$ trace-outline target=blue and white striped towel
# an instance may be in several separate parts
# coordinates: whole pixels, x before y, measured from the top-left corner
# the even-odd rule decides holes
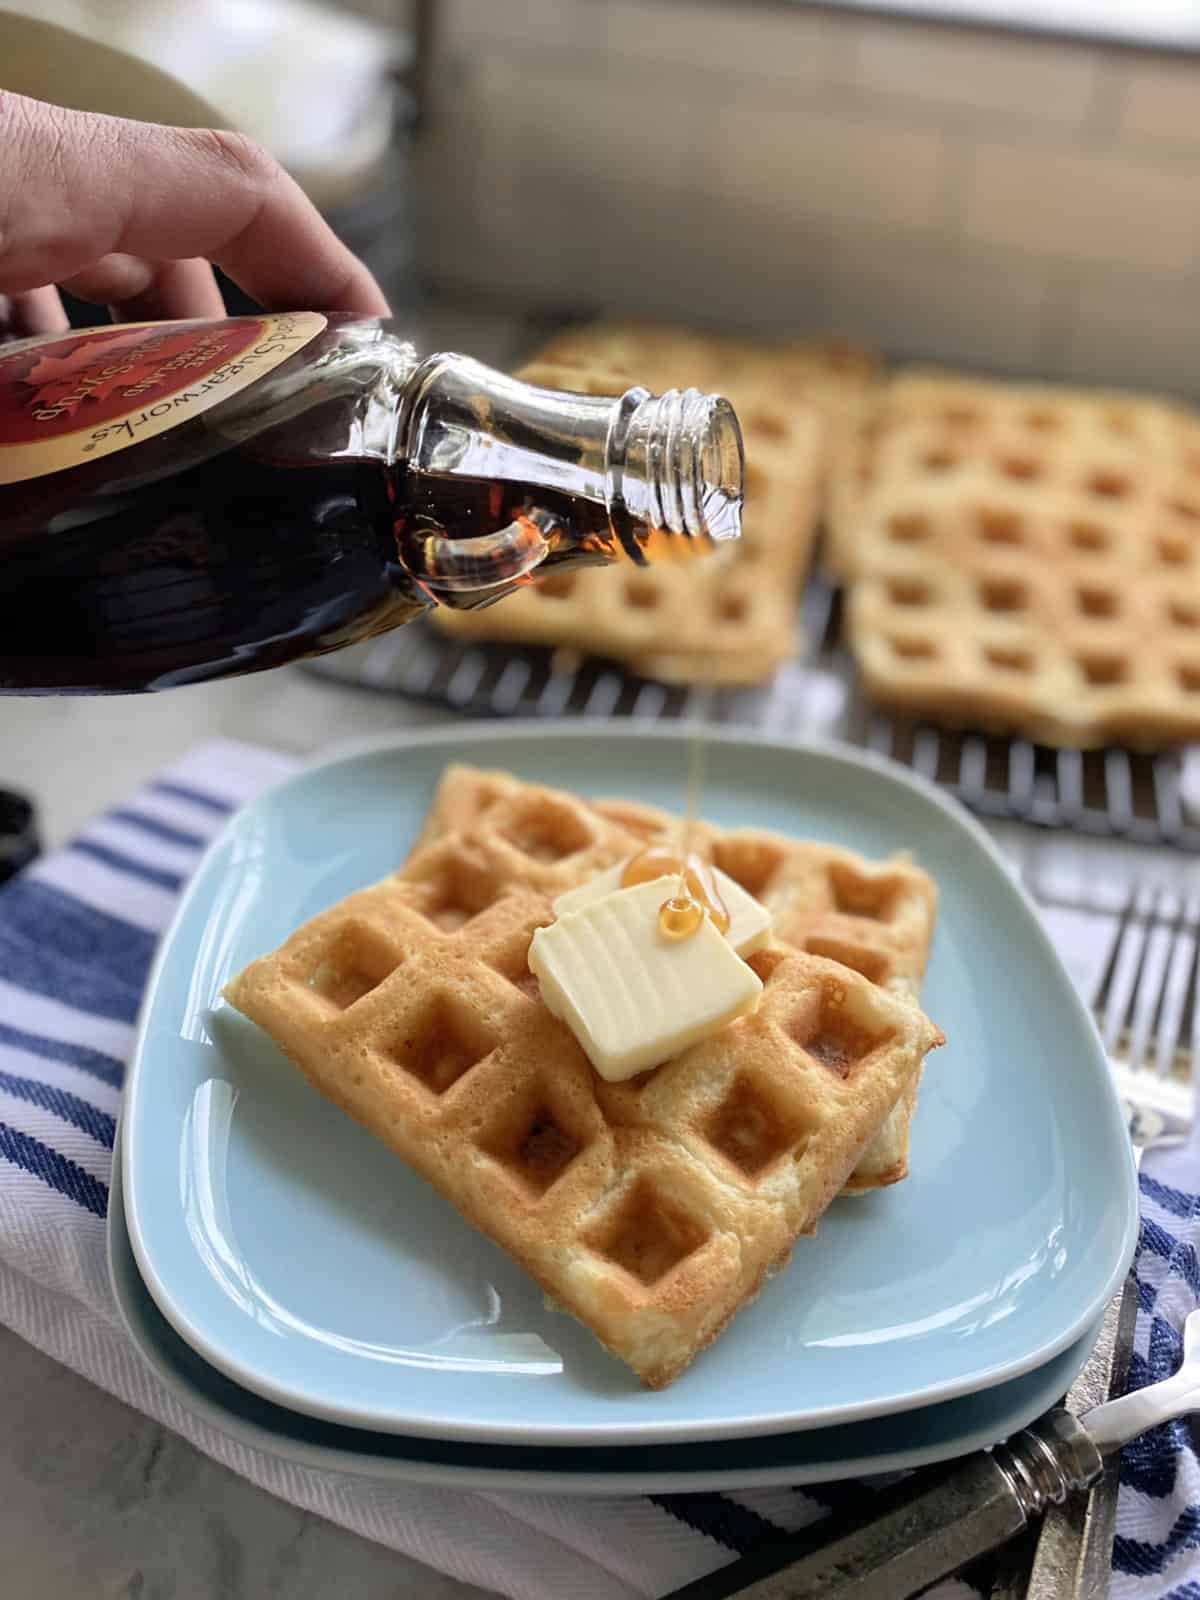
[[[0,891],[0,1318],[36,1346],[190,1439],[201,1450],[280,1496],[468,1581],[522,1600],[647,1600],[713,1569],[764,1540],[871,1494],[865,1486],[587,1501],[528,1495],[455,1494],[301,1469],[232,1442],[184,1410],[144,1366],[121,1330],[106,1274],[104,1228],[115,1117],[136,1014],[153,947],[199,854],[233,807],[288,771],[290,762],[269,752],[224,742],[206,745]],[[1113,1593],[1117,1600],[1200,1600],[1200,1470],[1188,1427],[1179,1422],[1147,1436],[1124,1456]],[[1199,1148],[1162,1157],[1143,1178],[1143,1227],[1137,1267],[1140,1303],[1133,1381],[1141,1384],[1172,1370],[1179,1359],[1181,1322],[1200,1297],[1200,1153]],[[953,1581],[935,1590],[936,1600],[977,1600],[975,1588]]]

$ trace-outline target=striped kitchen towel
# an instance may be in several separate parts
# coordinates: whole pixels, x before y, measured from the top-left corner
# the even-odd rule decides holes
[[[154,946],[200,853],[236,805],[291,769],[284,757],[222,741],[208,744],[0,890],[0,1319],[38,1347],[191,1440],[199,1449],[282,1497],[465,1580],[520,1600],[647,1600],[691,1580],[779,1533],[871,1496],[869,1486],[845,1483],[814,1489],[584,1501],[546,1496],[463,1493],[372,1481],[297,1467],[230,1440],[182,1408],[140,1360],[121,1328],[107,1280],[104,1233],[115,1119],[140,996]],[[1125,1454],[1114,1568],[1117,1600],[1200,1600],[1200,1473],[1188,1427],[1181,1423],[1156,1431]],[[1175,1366],[1183,1317],[1200,1299],[1200,1161],[1196,1150],[1151,1157],[1143,1181],[1143,1228],[1137,1267],[1140,1309],[1133,1381],[1148,1382]],[[961,1581],[934,1590],[937,1600],[972,1600],[980,1592]]]

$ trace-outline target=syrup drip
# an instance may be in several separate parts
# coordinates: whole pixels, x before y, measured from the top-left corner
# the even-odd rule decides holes
[[[666,844],[653,844],[628,861],[621,878],[621,888],[627,888],[666,876],[677,876],[680,884],[675,893],[660,909],[659,928],[665,937],[676,939],[687,937],[699,927],[702,916],[707,911],[716,928],[723,934],[728,930],[730,918],[709,865],[694,853],[684,853]]]
[[[689,743],[686,801],[680,848],[675,849],[665,844],[650,844],[627,863],[621,878],[621,888],[628,888],[669,875],[678,876],[675,894],[659,907],[658,931],[667,940],[680,941],[692,936],[699,928],[706,912],[720,934],[727,933],[731,918],[719,891],[712,869],[693,848],[693,838],[703,780],[704,746],[702,731],[698,727],[693,730]]]
[[[658,913],[658,927],[661,935],[671,941],[681,941],[689,937],[698,929],[704,915],[704,907],[689,895],[685,897],[675,895],[663,903]]]
[[[693,729],[689,742],[687,780],[679,880],[675,896],[660,907],[658,922],[660,933],[669,940],[678,941],[689,937],[697,931],[703,919],[706,906],[712,911],[719,906],[722,921],[717,930],[724,935],[729,925],[729,917],[711,873],[702,867],[703,876],[699,881],[699,890],[693,890],[688,867],[698,860],[694,849],[694,832],[703,780],[704,749],[702,737],[698,729]],[[714,926],[719,921],[713,913]],[[692,879],[697,878],[693,868]]]

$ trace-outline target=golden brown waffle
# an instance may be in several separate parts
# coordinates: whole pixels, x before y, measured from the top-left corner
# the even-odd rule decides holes
[[[758,1012],[627,1085],[607,1085],[595,1074],[572,1036],[533,995],[525,958],[532,932],[551,919],[551,891],[512,886],[496,867],[515,849],[550,886],[572,854],[600,859],[627,834],[580,803],[526,787],[493,821],[420,850],[398,873],[323,912],[229,984],[226,998],[266,1031],[317,1087],[387,1143],[654,1388],[670,1382],[788,1258],[797,1236],[810,1231],[941,1035],[917,1008],[837,963],[813,955],[767,950],[752,959],[766,986]]]
[[[773,912],[775,940],[791,948],[837,961],[901,997],[917,1002],[927,962],[936,909],[936,888],[931,879],[903,857],[873,864],[848,851],[756,830],[721,831],[707,824],[696,824],[692,845]],[[680,820],[656,808],[620,799],[584,802],[521,782],[508,773],[452,764],[443,774],[417,848],[468,830],[488,852],[489,869],[507,884],[536,888],[554,896],[583,883],[596,872],[659,838],[677,839]],[[860,1194],[906,1177],[909,1134],[919,1080],[918,1074],[858,1162],[845,1187]],[[561,815],[579,805],[617,830],[557,861],[542,860],[526,831],[539,818]]]
[[[893,436],[910,430],[936,440],[954,454],[987,463],[991,451],[1001,479],[1024,486],[1034,498],[1046,491],[1047,474],[1024,475],[1021,457],[1030,450],[1054,466],[1107,457],[1116,465],[1158,462],[1172,468],[1180,448],[1193,449],[1180,431],[1182,413],[1168,404],[1123,392],[1075,389],[1045,384],[1004,384],[932,369],[911,368],[870,390],[855,427],[846,430],[841,440],[828,497],[827,563],[836,576],[847,577],[855,571],[856,528],[874,490],[906,467],[907,451]],[[1051,472],[1052,486],[1061,487],[1062,472]],[[1006,471],[1004,456],[1013,451]],[[935,464],[932,473],[948,470]]]
[[[868,691],[879,703],[957,723],[1020,732],[1045,743],[1087,747],[1117,741],[1150,748],[1200,736],[1200,424],[1172,405],[1122,394],[993,384],[921,373],[896,378],[835,495],[831,564],[851,583],[847,627]]]
[[[666,325],[627,320],[594,322],[565,329],[542,346],[538,360],[566,367],[598,368],[621,376],[624,387],[637,383],[658,390],[689,385],[718,390],[734,401],[748,438],[753,436],[767,452],[779,437],[775,419],[769,414],[758,415],[758,406],[806,404],[817,408],[833,430],[858,414],[863,398],[873,392],[879,369],[876,359],[863,348],[828,338],[763,341],[725,337]]]
[[[635,382],[657,391],[690,385],[725,393],[737,409],[746,447],[746,497],[741,544],[722,561],[616,572],[559,574],[479,612],[438,612],[437,623],[457,637],[569,648],[613,658],[641,675],[679,683],[749,684],[766,680],[795,651],[795,595],[811,557],[821,487],[824,437],[865,395],[871,364],[866,355],[834,345],[761,345],[630,323],[602,323],[566,331],[549,342],[520,376],[544,386],[595,394],[620,393]]]

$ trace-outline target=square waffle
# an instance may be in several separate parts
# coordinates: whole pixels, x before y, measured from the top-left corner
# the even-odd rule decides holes
[[[693,828],[693,845],[772,912],[774,940],[787,947],[835,960],[914,1004],[918,1000],[928,958],[936,909],[936,888],[929,876],[900,856],[877,864],[832,846],[795,840],[758,830],[722,831],[702,823]],[[657,808],[622,800],[571,801],[622,830],[619,853],[602,863],[580,852],[549,863],[508,842],[499,819],[527,811],[536,816],[552,804],[548,792],[526,784],[506,773],[452,765],[442,777],[417,847],[472,829],[478,832],[485,817],[490,817],[491,847],[500,853],[495,867],[508,883],[538,887],[554,897],[585,882],[597,871],[659,839],[678,839],[680,820]],[[909,1134],[919,1081],[918,1073],[846,1180],[846,1193],[865,1193],[907,1177]]]
[[[954,723],[1022,733],[1043,743],[1083,748],[1116,742],[1151,748],[1200,736],[1200,423],[1170,404],[1123,394],[997,384],[916,373],[894,379],[869,427],[842,457],[832,498],[831,565],[849,584],[848,631],[868,692],[880,703]]]
[[[480,611],[438,611],[437,624],[456,637],[571,648],[613,658],[640,675],[678,683],[750,684],[766,680],[794,651],[795,598],[813,549],[827,430],[865,394],[868,358],[832,345],[760,345],[629,323],[602,323],[560,333],[519,374],[529,382],[576,392],[617,395],[636,382],[657,391],[690,385],[725,393],[737,409],[746,448],[746,499],[741,543],[725,560],[615,572],[581,571],[554,575]]]
[[[551,903],[576,855],[596,870],[626,855],[635,834],[565,794],[521,785],[486,808],[476,825],[419,849],[397,873],[320,914],[229,983],[225,997],[266,1031],[317,1088],[379,1136],[653,1388],[668,1384],[788,1258],[798,1235],[810,1231],[941,1035],[913,1004],[825,957],[779,949],[752,958],[765,987],[759,1011],[636,1080],[610,1086],[597,1077],[571,1034],[541,1004],[525,958],[532,932],[552,919]],[[505,867],[513,851],[529,864],[529,882],[513,882]]]

